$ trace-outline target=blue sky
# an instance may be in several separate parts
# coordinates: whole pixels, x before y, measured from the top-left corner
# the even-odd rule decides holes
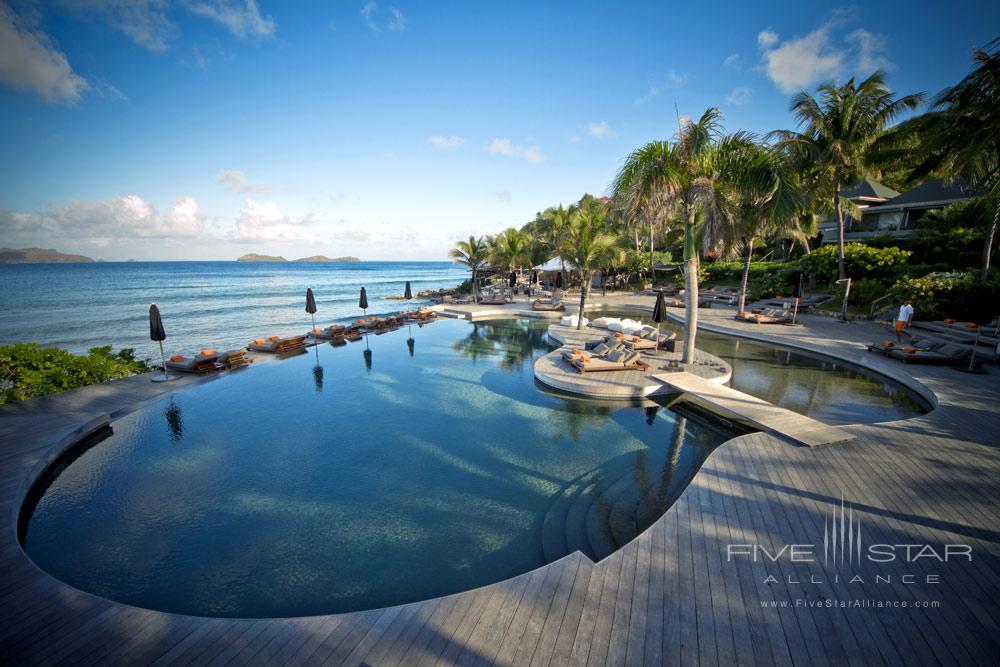
[[[53,247],[105,259],[231,259],[248,251],[299,256],[352,254],[367,259],[443,259],[454,239],[523,224],[548,205],[571,202],[585,192],[603,193],[625,154],[648,140],[669,137],[676,128],[675,104],[682,115],[699,115],[708,105],[721,107],[727,128],[765,132],[793,124],[786,107],[793,91],[883,67],[895,91],[936,93],[968,72],[971,50],[1000,35],[1000,6],[995,3],[870,3],[833,9],[826,3],[659,3],[299,2],[236,0],[57,0],[0,2],[0,132],[5,158],[0,164],[0,245]]]

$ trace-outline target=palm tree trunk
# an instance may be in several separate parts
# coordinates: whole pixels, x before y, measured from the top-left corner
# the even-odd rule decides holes
[[[472,294],[474,303],[478,304],[479,303],[477,283],[477,271],[474,269],[472,269]]]
[[[650,271],[650,276],[651,284],[655,282],[654,255],[654,223],[652,219],[649,220],[649,249]]]
[[[745,307],[749,271],[750,269],[753,251],[754,237],[750,236],[747,241],[747,245],[738,298],[738,314],[743,314]]]
[[[834,206],[838,230],[838,279],[842,280],[846,278],[846,274],[844,254],[844,216],[840,201],[839,184],[835,185]]]
[[[985,229],[985,236],[982,260],[981,277],[985,281],[988,277],[991,260],[992,248],[998,225],[995,217],[994,223]]]
[[[590,291],[589,287],[592,275],[590,271],[581,271],[585,284],[580,286],[580,296],[577,328],[578,330],[582,328],[582,323],[584,315],[585,303]]]
[[[698,309],[698,257],[694,232],[695,218],[695,212],[693,208],[689,208],[684,230],[684,250],[686,302],[685,315],[685,338],[682,359],[682,363],[693,363],[695,356],[695,346],[697,331]]]

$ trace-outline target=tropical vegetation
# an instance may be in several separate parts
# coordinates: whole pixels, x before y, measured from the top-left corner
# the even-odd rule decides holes
[[[43,396],[65,390],[147,372],[151,368],[146,362],[135,358],[134,350],[126,348],[113,353],[110,346],[92,348],[87,355],[75,355],[60,348],[44,348],[36,343],[17,343],[0,347],[0,405],[14,401]]]
[[[472,270],[474,290],[483,275],[520,275],[556,258],[563,275],[581,287],[579,309],[581,316],[595,276],[600,273],[604,286],[655,286],[658,268],[683,269],[685,309],[684,361],[692,361],[697,332],[699,283],[706,280],[738,286],[738,307],[741,312],[749,300],[791,294],[808,281],[809,288],[844,295],[840,284],[851,279],[850,303],[863,308],[891,297],[912,296],[924,314],[941,313],[949,303],[972,303],[974,294],[993,294],[1000,278],[991,266],[1000,216],[1000,46],[1000,39],[975,53],[973,71],[954,86],[934,97],[926,113],[914,115],[923,99],[923,93],[897,95],[888,87],[884,72],[794,95],[789,108],[798,125],[759,136],[743,131],[725,132],[719,110],[711,107],[695,119],[680,117],[669,138],[650,141],[627,154],[603,198],[586,193],[576,202],[554,204],[520,227],[458,243],[451,256]],[[932,212],[912,222],[910,237],[874,237],[859,243],[845,243],[844,232],[848,218],[860,218],[861,212],[843,191],[863,179],[880,180],[895,188],[910,189],[932,177],[967,187],[976,197]],[[838,232],[834,243],[820,243],[819,220],[831,220]],[[841,301],[841,317],[848,317],[846,294]]]

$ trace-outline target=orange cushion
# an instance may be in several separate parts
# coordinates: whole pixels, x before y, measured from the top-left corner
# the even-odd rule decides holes
[[[624,338],[624,334],[620,332],[616,332],[615,335],[616,338]]]
[[[973,329],[978,328],[978,324],[971,322],[969,322],[964,325],[968,329]]]
[[[211,356],[216,354],[216,353],[213,349],[209,349],[207,348],[202,350],[201,351],[201,355],[204,356]]]
[[[641,339],[638,337],[633,336],[632,338],[632,342],[640,342]]]
[[[271,341],[275,341],[279,340],[279,336],[276,335],[269,337],[270,342]]]
[[[895,343],[892,341],[884,341],[880,344],[884,347],[894,347]]]
[[[591,359],[589,357],[585,356],[581,356],[580,361],[582,363],[590,363]]]
[[[358,319],[357,322],[359,324],[364,324],[365,322],[365,320],[363,319]]]
[[[570,352],[574,355],[581,355],[582,353],[583,352],[579,349],[575,349],[575,348]]]
[[[319,332],[323,331],[323,329],[319,327],[315,327],[313,330],[313,331],[318,333]]]
[[[266,342],[262,339],[258,339],[254,341],[254,344],[258,345],[262,345]]]
[[[904,347],[902,351],[907,354],[913,354],[917,352],[916,348],[910,347]]]
[[[369,320],[373,321],[377,319],[375,316],[372,316],[368,318]]]
[[[945,318],[943,321],[944,323],[949,325],[953,324],[957,321],[956,320],[951,318]]]
[[[170,357],[170,361],[175,362],[183,362],[185,359],[185,357],[181,355],[175,355]]]

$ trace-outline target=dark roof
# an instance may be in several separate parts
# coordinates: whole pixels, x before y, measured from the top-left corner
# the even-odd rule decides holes
[[[957,181],[951,183],[936,179],[927,181],[920,185],[892,199],[888,204],[894,206],[904,205],[908,207],[924,204],[939,204],[943,202],[959,201],[969,199],[975,196],[975,193],[961,182]]]
[[[856,199],[861,198],[887,200],[897,197],[900,193],[876,181],[869,179],[865,179],[841,190],[841,195],[848,199]]]

